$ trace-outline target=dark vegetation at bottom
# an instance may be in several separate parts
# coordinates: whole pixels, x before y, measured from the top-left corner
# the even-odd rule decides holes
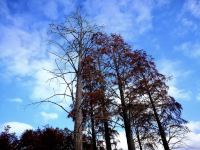
[[[74,142],[73,133],[68,129],[67,128],[63,129],[48,127],[42,128],[44,129],[30,130],[26,130],[21,136],[17,137],[15,133],[11,133],[9,132],[10,126],[6,127],[4,131],[0,133],[0,150],[74,150]],[[83,138],[83,150],[92,150],[92,148],[91,137],[84,135]],[[98,148],[100,150],[105,150],[102,144],[102,140],[97,142]]]

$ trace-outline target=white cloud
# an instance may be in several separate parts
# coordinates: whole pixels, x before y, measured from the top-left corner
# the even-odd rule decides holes
[[[12,16],[6,6],[6,3],[4,3],[5,8],[4,11],[7,15],[9,19],[12,23],[12,26],[0,24],[0,30],[1,34],[0,41],[0,63],[4,65],[4,67],[0,74],[3,77],[10,80],[14,80],[17,78],[22,82],[24,81],[23,78],[26,78],[26,83],[31,85],[30,86],[33,90],[31,95],[30,93],[32,99],[46,98],[52,94],[49,90],[53,87],[49,87],[47,81],[50,76],[47,72],[43,70],[44,68],[50,70],[54,68],[54,58],[48,55],[47,48],[47,41],[48,39],[47,34],[47,30],[48,26],[42,25],[39,23],[32,24],[30,31],[24,26],[30,21],[22,16],[18,16],[18,22],[15,21],[16,16]]]
[[[18,27],[14,27],[9,26],[5,27],[6,26],[0,26],[0,30],[2,34],[3,38],[0,39],[0,44],[1,42],[0,49],[1,53],[0,54],[1,61],[6,65],[6,68],[7,74],[14,76],[20,76],[20,77],[33,75],[32,74],[34,73],[37,66],[34,66],[33,61],[40,61],[40,59],[44,59],[46,56],[45,48],[46,42],[45,44],[44,40],[46,36],[45,30],[37,31],[26,31]]]
[[[197,0],[185,0],[182,6],[182,9],[178,12],[176,20],[177,25],[175,29],[174,27],[172,34],[177,36],[184,37],[188,35],[189,34],[194,33],[192,34],[196,35],[200,32],[198,32],[199,27],[199,23],[197,18],[200,18],[200,2]]]
[[[184,11],[191,13],[194,17],[199,18],[200,18],[200,1],[198,0],[186,0],[185,4],[184,2],[184,8],[183,6]]]
[[[36,67],[38,68],[33,77],[34,80],[32,93],[31,96],[31,97],[33,100],[44,99],[52,95],[53,93],[53,88],[55,88],[59,85],[58,84],[57,85],[55,80],[53,86],[50,86],[48,82],[47,83],[48,79],[49,79],[53,77],[50,73],[43,69],[47,69],[52,70],[54,67],[54,63],[49,60],[43,60],[39,62],[34,62],[34,66],[38,66]]]
[[[119,135],[116,137],[119,141],[118,146],[119,150],[120,148],[124,150],[128,150],[127,144],[126,135],[124,131],[120,131],[122,132],[119,132]]]
[[[169,84],[169,94],[174,97],[180,100],[190,100],[190,97],[192,93],[190,91],[186,91],[185,89],[176,88],[178,87]]]
[[[189,129],[193,132],[200,132],[200,121],[190,121],[187,126],[188,126]]]
[[[107,32],[116,33],[122,34],[125,38],[130,40],[131,39],[136,36],[144,33],[152,28],[153,11],[156,7],[160,7],[169,3],[168,2],[167,0],[148,0],[150,1],[144,0],[121,0],[117,1],[113,0],[106,1],[108,0],[86,0],[84,3],[84,8],[86,12],[92,20],[96,23],[100,25],[104,25],[106,29]]]
[[[56,113],[52,113],[42,112],[40,113],[43,118],[45,122],[47,122],[51,120],[54,120],[58,118],[58,114]]]
[[[185,42],[179,45],[174,47],[175,50],[181,52],[186,56],[193,58],[199,58],[200,56],[200,43],[198,42]]]
[[[65,85],[59,85],[59,82],[53,80],[50,85],[47,80],[53,76],[43,69],[53,70],[55,66],[54,57],[48,54],[47,49],[50,50],[51,46],[47,45],[48,38],[47,33],[48,27],[44,21],[34,23],[30,25],[31,20],[23,16],[25,15],[18,16],[10,14],[9,10],[7,7],[6,2],[1,2],[2,7],[1,11],[5,13],[11,25],[5,25],[0,23],[0,30],[1,34],[0,41],[0,63],[3,64],[3,71],[0,72],[0,76],[10,80],[15,80],[16,78],[23,82],[23,78],[26,78],[26,83],[29,84],[32,91],[30,98],[34,100],[44,99],[50,96],[55,92],[62,93],[65,89]],[[42,8],[36,8],[42,10],[45,14],[53,19],[57,18],[59,13],[61,15],[60,9],[58,13],[58,7],[64,7],[63,11],[67,14],[73,9],[76,3],[72,0],[67,1],[63,0],[55,0],[48,3],[45,1],[31,1],[27,3],[28,7],[32,7],[36,5]],[[27,25],[31,27],[27,30]],[[43,3],[45,5],[39,5]]]
[[[43,68],[51,70],[54,68],[54,58],[48,55],[46,44],[45,40],[47,40],[46,30],[42,29],[38,31],[26,31],[20,28],[16,27],[1,27],[0,25],[0,29],[4,37],[0,42],[0,52],[1,50],[0,57],[1,63],[4,64],[4,71],[0,72],[2,76],[6,78],[15,80],[17,77],[22,83],[24,78],[30,82],[25,82],[30,85],[31,90],[32,88],[32,92],[29,96],[33,99],[43,99],[49,97],[52,93],[53,86],[50,87],[47,81],[52,75],[46,71],[45,72]]]
[[[0,126],[0,132],[4,130],[5,127],[9,125],[11,127],[9,131],[11,133],[16,133],[17,136],[20,136],[25,130],[29,129],[33,129],[34,128],[30,125],[25,123],[17,122],[7,122],[1,125]]]
[[[199,150],[200,148],[200,121],[190,121],[187,125],[191,132],[187,134],[186,139],[185,137],[184,141],[186,145],[184,148],[180,149],[181,150]]]
[[[185,142],[186,144],[185,148],[179,150],[199,150],[200,148],[200,134],[192,132],[188,134],[187,137],[188,140]]]
[[[194,31],[198,29],[198,25],[193,21],[190,19],[186,17],[182,17],[181,20],[181,21],[183,25],[183,26],[187,27],[191,30]]]
[[[164,60],[160,60],[158,63],[158,67],[161,73],[165,74],[164,75],[172,77],[172,79],[168,81],[169,90],[169,94],[177,99],[182,100],[189,100],[191,96],[191,91],[181,88],[179,86],[180,81],[179,80],[183,79],[188,76],[191,72],[187,70],[182,70],[181,66],[180,68],[181,63],[180,62],[167,60],[166,59]]]
[[[196,97],[199,102],[200,100],[200,91],[197,95],[197,97]]]
[[[22,103],[24,101],[20,98],[14,98],[10,99],[11,102]]]

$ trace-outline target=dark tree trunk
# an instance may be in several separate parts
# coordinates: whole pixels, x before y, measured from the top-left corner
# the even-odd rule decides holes
[[[126,136],[128,148],[128,150],[135,150],[135,146],[134,143],[132,133],[130,122],[130,120],[127,113],[125,101],[124,94],[122,86],[122,82],[118,72],[117,70],[117,74],[118,86],[120,92],[120,96],[122,108],[122,112],[124,123]]]
[[[116,74],[119,92],[120,92],[120,97],[122,108],[122,118],[123,116],[125,130],[127,142],[128,148],[128,150],[135,150],[135,145],[133,139],[131,126],[129,117],[127,113],[126,106],[126,104],[124,94],[122,80],[120,76],[119,70],[119,66],[118,68],[116,60],[115,55],[113,58]]]
[[[111,137],[110,139],[111,134],[110,134],[108,121],[106,118],[106,121],[105,119],[103,123],[104,127],[104,132],[106,133],[104,133],[106,145],[106,150],[112,150],[111,143]],[[106,103],[105,105],[106,101],[105,103],[106,98],[105,93],[105,87],[102,83],[101,85],[101,89],[102,89],[104,93],[102,101],[103,113],[103,117],[104,115],[105,110],[106,112]],[[100,62],[100,57],[97,58],[98,62],[97,60],[98,64],[98,67],[99,71],[102,71],[100,65],[101,67]]]
[[[106,119],[104,122],[104,124],[105,136],[106,146],[106,150],[113,150],[111,148],[111,144],[110,133],[108,123]]]
[[[138,128],[136,128],[136,134],[139,146],[140,150],[144,150],[142,148],[142,146],[139,133]]]
[[[122,109],[123,118],[124,122],[126,137],[128,146],[128,150],[135,150],[134,142],[133,140],[131,127],[127,112],[126,111],[125,102],[123,97],[121,97]]]
[[[92,104],[90,104],[91,108],[90,112],[91,110],[91,120],[92,134],[92,144],[93,150],[97,150],[96,141],[96,136],[95,125],[93,112],[93,108]]]
[[[106,150],[112,150],[111,145],[111,137],[110,139],[111,134],[109,128],[109,126],[107,118],[104,120],[103,121],[104,129],[104,133],[106,144]],[[107,114],[104,112],[107,112],[106,108],[106,106],[105,102],[106,104],[105,99],[105,92],[104,94],[104,98],[102,100],[103,116],[108,117],[104,115]],[[103,89],[104,92],[105,90],[104,86],[100,87]]]
[[[158,127],[162,142],[163,142],[163,146],[165,150],[170,150],[169,147],[166,137],[166,135],[161,123],[157,112],[155,106],[151,95],[149,91],[148,94],[152,107],[154,114]]]

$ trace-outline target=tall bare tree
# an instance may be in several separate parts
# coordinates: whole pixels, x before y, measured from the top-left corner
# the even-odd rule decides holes
[[[50,24],[50,30],[53,36],[51,43],[55,44],[61,51],[52,53],[57,56],[56,64],[57,66],[57,72],[53,72],[56,77],[63,80],[67,90],[69,90],[73,101],[74,111],[74,122],[75,120],[74,128],[75,150],[82,150],[82,118],[83,120],[82,111],[82,87],[83,89],[82,81],[82,77],[83,71],[82,66],[82,62],[87,52],[91,50],[92,44],[91,39],[93,34],[98,30],[98,27],[94,25],[90,25],[85,19],[85,18],[81,16],[79,12],[78,12],[73,15],[67,18],[67,20],[62,24]],[[65,77],[69,74],[72,74],[75,78],[70,81]],[[75,85],[75,91],[72,89]],[[65,96],[68,94],[64,94]]]

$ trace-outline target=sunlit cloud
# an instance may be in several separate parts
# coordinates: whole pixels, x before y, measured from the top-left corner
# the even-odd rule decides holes
[[[9,126],[10,128],[9,132],[12,133],[16,133],[17,136],[20,136],[24,131],[29,129],[33,129],[34,128],[30,125],[25,123],[19,122],[7,122],[1,125],[0,126],[0,132],[4,131],[5,127]]]

